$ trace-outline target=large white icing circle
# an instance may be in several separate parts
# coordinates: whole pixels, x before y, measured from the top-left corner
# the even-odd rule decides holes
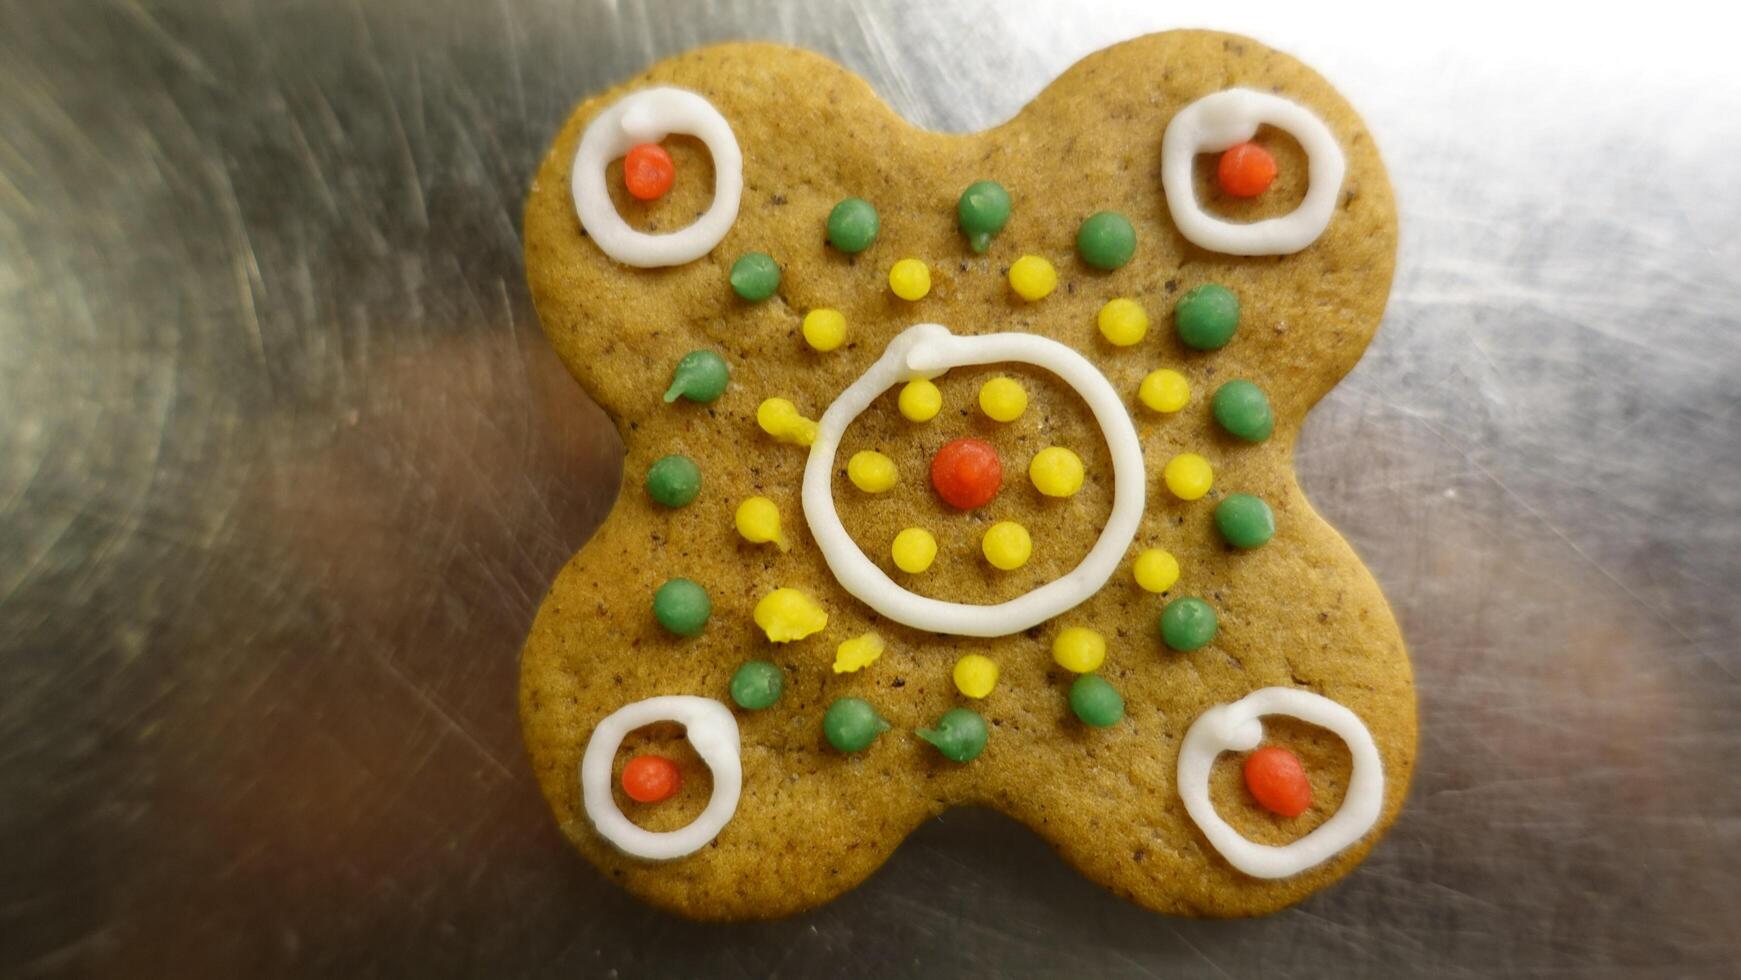
[[[1320,237],[1332,217],[1346,168],[1343,152],[1332,133],[1316,115],[1299,104],[1278,96],[1243,88],[1232,88],[1201,98],[1178,113],[1166,127],[1162,147],[1162,179],[1167,203],[1176,227],[1190,242],[1208,250],[1235,255],[1275,255],[1299,252]],[[1262,123],[1285,130],[1297,140],[1308,157],[1309,186],[1302,202],[1288,215],[1246,223],[1233,223],[1207,214],[1196,195],[1193,177],[1194,158],[1198,153],[1216,153],[1252,138]]]
[[[680,265],[701,257],[721,241],[737,217],[743,184],[742,152],[728,122],[707,100],[691,91],[670,87],[656,87],[628,94],[598,115],[585,129],[573,163],[571,177],[572,194],[581,225],[604,252],[618,262],[642,268]],[[715,171],[714,199],[705,214],[686,227],[670,233],[650,234],[633,229],[622,219],[609,195],[605,179],[606,165],[638,144],[656,142],[675,132],[697,137],[709,148]]]
[[[918,324],[894,337],[880,359],[834,400],[821,419],[805,467],[801,497],[807,523],[831,571],[847,591],[889,619],[918,629],[961,636],[994,637],[1017,633],[1071,609],[1097,592],[1115,571],[1138,530],[1146,499],[1146,476],[1140,441],[1121,398],[1102,373],[1080,354],[1055,340],[1021,332],[958,337],[939,324]],[[1088,555],[1070,573],[998,605],[971,605],[923,597],[898,585],[862,552],[843,527],[833,498],[832,479],[839,442],[850,423],[890,386],[913,379],[934,377],[948,368],[1002,362],[1024,363],[1047,369],[1078,392],[1099,424],[1111,452],[1114,474],[1114,501],[1103,531]]]
[[[1287,877],[1324,862],[1360,839],[1375,824],[1383,805],[1383,767],[1369,730],[1351,710],[1323,696],[1297,689],[1274,687],[1261,689],[1236,702],[1207,709],[1191,726],[1182,742],[1177,769],[1178,790],[1189,814],[1211,843],[1235,868],[1253,877],[1271,879]],[[1263,734],[1262,715],[1288,715],[1336,733],[1349,746],[1354,766],[1341,807],[1329,820],[1304,837],[1285,846],[1260,845],[1245,838],[1220,817],[1209,796],[1209,774],[1217,756],[1224,751],[1250,751],[1260,744]]]
[[[733,817],[741,795],[742,775],[739,727],[731,711],[715,699],[678,695],[654,697],[627,705],[603,719],[593,730],[580,766],[580,779],[585,810],[598,832],[620,850],[637,857],[663,861],[688,855],[711,842]],[[713,792],[704,811],[692,823],[672,832],[651,832],[634,825],[616,806],[611,788],[614,757],[625,736],[634,729],[660,721],[671,721],[684,725],[687,739],[713,774]]]

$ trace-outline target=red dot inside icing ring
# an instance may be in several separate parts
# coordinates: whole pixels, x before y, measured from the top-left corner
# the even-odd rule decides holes
[[[1244,779],[1249,790],[1260,805],[1272,812],[1287,818],[1297,817],[1310,808],[1312,795],[1311,785],[1297,756],[1287,749],[1273,746],[1265,746],[1257,749],[1248,756],[1243,767]]]
[[[1232,196],[1246,198],[1258,196],[1268,189],[1277,175],[1277,164],[1272,154],[1255,142],[1247,141],[1231,146],[1221,154],[1217,169],[1217,179],[1222,190]]]
[[[997,451],[988,443],[974,438],[959,438],[944,445],[935,455],[931,467],[932,482],[939,495],[952,506],[965,510],[983,506],[994,498],[1001,487],[1002,467]]]
[[[644,143],[632,146],[624,158],[624,180],[629,193],[639,200],[650,201],[658,199],[670,190],[674,183],[675,164],[668,152],[658,143]]]
[[[642,803],[654,803],[669,799],[681,789],[681,776],[675,763],[664,757],[652,755],[641,755],[633,758],[625,765],[621,778],[623,790],[632,800]]]

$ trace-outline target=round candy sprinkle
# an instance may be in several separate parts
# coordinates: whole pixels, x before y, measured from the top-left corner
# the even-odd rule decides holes
[[[1147,549],[1139,554],[1133,565],[1133,574],[1139,586],[1146,591],[1157,594],[1165,593],[1176,583],[1180,575],[1180,567],[1176,558],[1167,551],[1160,549]]]
[[[734,292],[742,299],[751,302],[760,302],[772,296],[778,288],[781,280],[780,268],[772,257],[763,252],[749,252],[739,257],[734,263],[729,274],[729,282]]]
[[[1056,289],[1058,277],[1055,269],[1047,259],[1032,255],[1023,255],[1009,267],[1008,278],[1009,285],[1023,299],[1030,302],[1041,300]]]
[[[790,550],[790,542],[783,534],[781,518],[776,504],[767,497],[755,496],[747,499],[740,504],[735,513],[735,525],[740,535],[747,541],[753,544],[774,543],[782,552]]]
[[[1268,542],[1275,533],[1275,520],[1270,507],[1260,498],[1246,494],[1230,494],[1217,505],[1214,514],[1215,523],[1223,538],[1232,546],[1243,549],[1257,548]]]
[[[696,350],[690,352],[680,359],[673,371],[672,381],[662,399],[667,403],[673,403],[679,396],[698,403],[710,403],[718,399],[725,391],[729,378],[729,369],[723,358],[716,353],[706,350]]]
[[[999,669],[995,661],[982,654],[967,654],[958,660],[952,671],[952,678],[956,687],[961,694],[970,698],[981,699],[987,696],[994,688],[999,676]]]
[[[991,237],[1001,231],[1009,219],[1011,211],[1011,199],[1006,189],[996,181],[980,180],[970,185],[959,198],[957,208],[959,227],[968,240],[970,248],[976,253],[984,253],[988,248]]]
[[[802,639],[823,629],[828,621],[827,613],[812,597],[795,588],[777,588],[758,601],[753,612],[754,622],[764,631],[771,642],[784,643]]]
[[[626,188],[632,196],[641,201],[657,200],[670,190],[674,182],[675,169],[673,160],[665,149],[657,143],[643,143],[630,148],[624,158],[624,179]]]
[[[856,753],[869,747],[878,736],[889,729],[889,725],[867,701],[853,697],[844,697],[833,702],[825,713],[823,721],[824,735],[832,747],[841,752]]]
[[[1174,413],[1183,408],[1189,401],[1190,390],[1187,379],[1178,372],[1168,369],[1159,369],[1148,374],[1140,384],[1138,397],[1148,409],[1161,413]]]
[[[898,396],[898,408],[901,414],[910,421],[918,423],[929,421],[939,413],[942,403],[941,392],[933,382],[923,379],[917,379],[905,384]]]
[[[1263,746],[1248,755],[1243,766],[1243,776],[1248,789],[1259,804],[1269,811],[1288,818],[1297,817],[1310,808],[1312,796],[1311,786],[1299,758],[1286,749],[1273,746]]]
[[[1274,427],[1274,417],[1267,397],[1257,385],[1247,380],[1237,379],[1222,384],[1211,398],[1211,411],[1217,422],[1232,435],[1249,442],[1261,442],[1269,437]]]
[[[1007,423],[1019,418],[1027,408],[1028,398],[1024,388],[1016,380],[1000,375],[984,383],[979,391],[978,402],[983,412],[994,421]]]
[[[988,732],[985,722],[976,712],[963,707],[954,707],[945,712],[933,728],[917,730],[916,735],[934,746],[945,758],[958,763],[969,762],[981,754],[987,742]]]
[[[1095,674],[1083,674],[1074,681],[1070,689],[1068,698],[1071,709],[1082,722],[1093,727],[1111,727],[1124,718],[1124,703],[1122,697],[1110,683]]]
[[[1194,453],[1182,453],[1171,458],[1163,469],[1163,480],[1170,491],[1179,499],[1189,501],[1200,499],[1211,489],[1213,482],[1213,470],[1206,458]]]
[[[1032,458],[1028,469],[1030,479],[1037,490],[1045,496],[1057,498],[1067,498],[1078,492],[1084,483],[1084,466],[1078,455],[1066,448],[1053,446],[1043,449]]]
[[[1074,673],[1085,674],[1097,670],[1106,659],[1107,643],[1100,633],[1084,627],[1068,627],[1057,634],[1053,641],[1052,651],[1055,662],[1065,669]]]
[[[931,480],[939,495],[952,506],[966,510],[982,506],[995,497],[1001,485],[1002,471],[1001,462],[995,449],[990,444],[978,439],[958,438],[944,445],[932,459]]]
[[[868,632],[859,636],[844,641],[837,646],[833,670],[835,674],[855,672],[875,662],[882,655],[886,648],[886,642],[876,632]]]
[[[674,796],[681,789],[681,777],[676,764],[667,758],[654,755],[640,755],[630,759],[625,766],[620,779],[624,793],[636,802],[645,803],[661,802]]]
[[[1177,303],[1174,311],[1175,325],[1180,339],[1186,346],[1199,350],[1214,350],[1225,346],[1232,338],[1238,326],[1240,304],[1234,293],[1219,284],[1209,283],[1197,286],[1186,293]]]
[[[820,352],[827,352],[835,350],[844,342],[846,334],[846,323],[843,313],[826,307],[810,310],[804,317],[801,327],[803,337],[810,347]]]
[[[1030,558],[1032,551],[1032,542],[1028,531],[1018,523],[1011,521],[1001,521],[991,525],[982,538],[981,547],[986,560],[1000,570],[1009,571],[1023,566]]]
[[[931,279],[928,267],[920,260],[913,258],[905,258],[898,261],[891,267],[888,278],[891,290],[901,299],[909,301],[916,301],[926,296],[931,288]]]
[[[869,202],[857,197],[849,197],[836,204],[827,218],[827,239],[836,249],[849,254],[862,252],[875,241],[879,228],[879,219],[877,211]]]
[[[909,527],[898,533],[891,546],[891,554],[896,567],[910,575],[925,572],[932,564],[937,554],[938,546],[934,536],[927,530],[917,527]]]
[[[1222,190],[1232,196],[1246,198],[1258,196],[1269,187],[1277,175],[1277,165],[1273,155],[1256,143],[1248,141],[1230,147],[1222,153],[1217,165],[1217,179]]]
[[[847,470],[849,479],[859,490],[869,493],[881,493],[892,489],[898,481],[898,469],[891,458],[879,452],[866,450],[855,453],[848,461]]]
[[[673,454],[659,459],[648,470],[645,481],[646,490],[651,498],[664,506],[673,508],[685,506],[693,500],[699,492],[702,476],[698,466],[686,456]]]
[[[1133,255],[1136,247],[1136,236],[1133,226],[1121,213],[1104,211],[1091,216],[1080,225],[1076,243],[1077,251],[1084,262],[1097,269],[1106,270],[1116,269],[1127,263]]]
[[[1149,329],[1149,320],[1145,310],[1137,301],[1126,298],[1116,298],[1105,303],[1097,315],[1097,326],[1102,336],[1113,345],[1123,347],[1134,345],[1143,339]]]
[[[1194,651],[1209,643],[1214,638],[1217,628],[1217,618],[1213,609],[1204,600],[1194,597],[1183,597],[1168,603],[1160,617],[1160,633],[1165,644],[1171,649],[1182,652]]]
[[[768,660],[753,660],[745,663],[735,672],[730,682],[730,692],[733,700],[739,707],[749,710],[761,710],[772,706],[781,697],[784,687],[784,674],[778,666]]]
[[[701,633],[711,614],[711,601],[705,589],[694,581],[684,578],[675,578],[665,582],[655,592],[652,605],[655,618],[665,629],[679,636],[694,637]]]
[[[775,397],[764,400],[757,408],[757,421],[760,428],[780,442],[807,447],[814,442],[817,432],[817,423],[801,415],[790,400]]]

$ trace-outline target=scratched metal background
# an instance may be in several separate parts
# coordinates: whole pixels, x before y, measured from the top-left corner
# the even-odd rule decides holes
[[[1688,9],[1626,20],[1407,4],[1324,18],[1319,7],[981,4],[827,5],[425,1],[0,3],[0,974],[180,976],[840,975],[1285,976],[1724,974],[1741,954],[1741,683],[1741,192],[1741,75],[1726,26]],[[1311,418],[1299,454],[1307,490],[1377,571],[1411,639],[1424,717],[1419,774],[1401,823],[1343,885],[1263,922],[1158,919],[1096,890],[1003,817],[964,811],[927,826],[868,884],[831,906],[783,923],[701,927],[639,907],[566,850],[523,762],[515,715],[516,651],[547,581],[602,517],[619,447],[541,341],[522,281],[519,206],[536,158],[575,100],[664,56],[715,39],[758,35],[810,45],[851,66],[917,124],[962,131],[1003,120],[1074,59],[1117,39],[1181,23],[1237,28],[1294,51],[1328,74],[1366,114],[1387,156],[1403,207],[1403,260],[1386,327],[1360,367]]]

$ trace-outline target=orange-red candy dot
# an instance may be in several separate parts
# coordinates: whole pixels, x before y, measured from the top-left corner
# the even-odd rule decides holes
[[[932,483],[940,496],[950,505],[965,510],[982,506],[994,498],[1001,486],[1002,466],[995,448],[980,439],[960,438],[947,443],[934,456],[931,468]]]
[[[629,193],[639,200],[650,201],[658,199],[670,190],[674,182],[674,163],[668,152],[657,143],[637,144],[629,150],[624,159],[624,180]]]
[[[1259,144],[1247,141],[1229,148],[1221,155],[1217,170],[1218,183],[1224,192],[1235,197],[1254,197],[1264,192],[1277,176],[1277,165],[1273,156]]]
[[[1280,747],[1266,746],[1257,749],[1248,756],[1243,767],[1243,774],[1248,789],[1259,804],[1269,811],[1288,818],[1297,817],[1310,807],[1312,794],[1311,787],[1300,761],[1292,752]]]
[[[625,793],[634,801],[644,803],[660,802],[674,796],[681,787],[681,776],[675,763],[666,758],[653,755],[641,755],[633,758],[626,764],[621,777],[621,782]]]

